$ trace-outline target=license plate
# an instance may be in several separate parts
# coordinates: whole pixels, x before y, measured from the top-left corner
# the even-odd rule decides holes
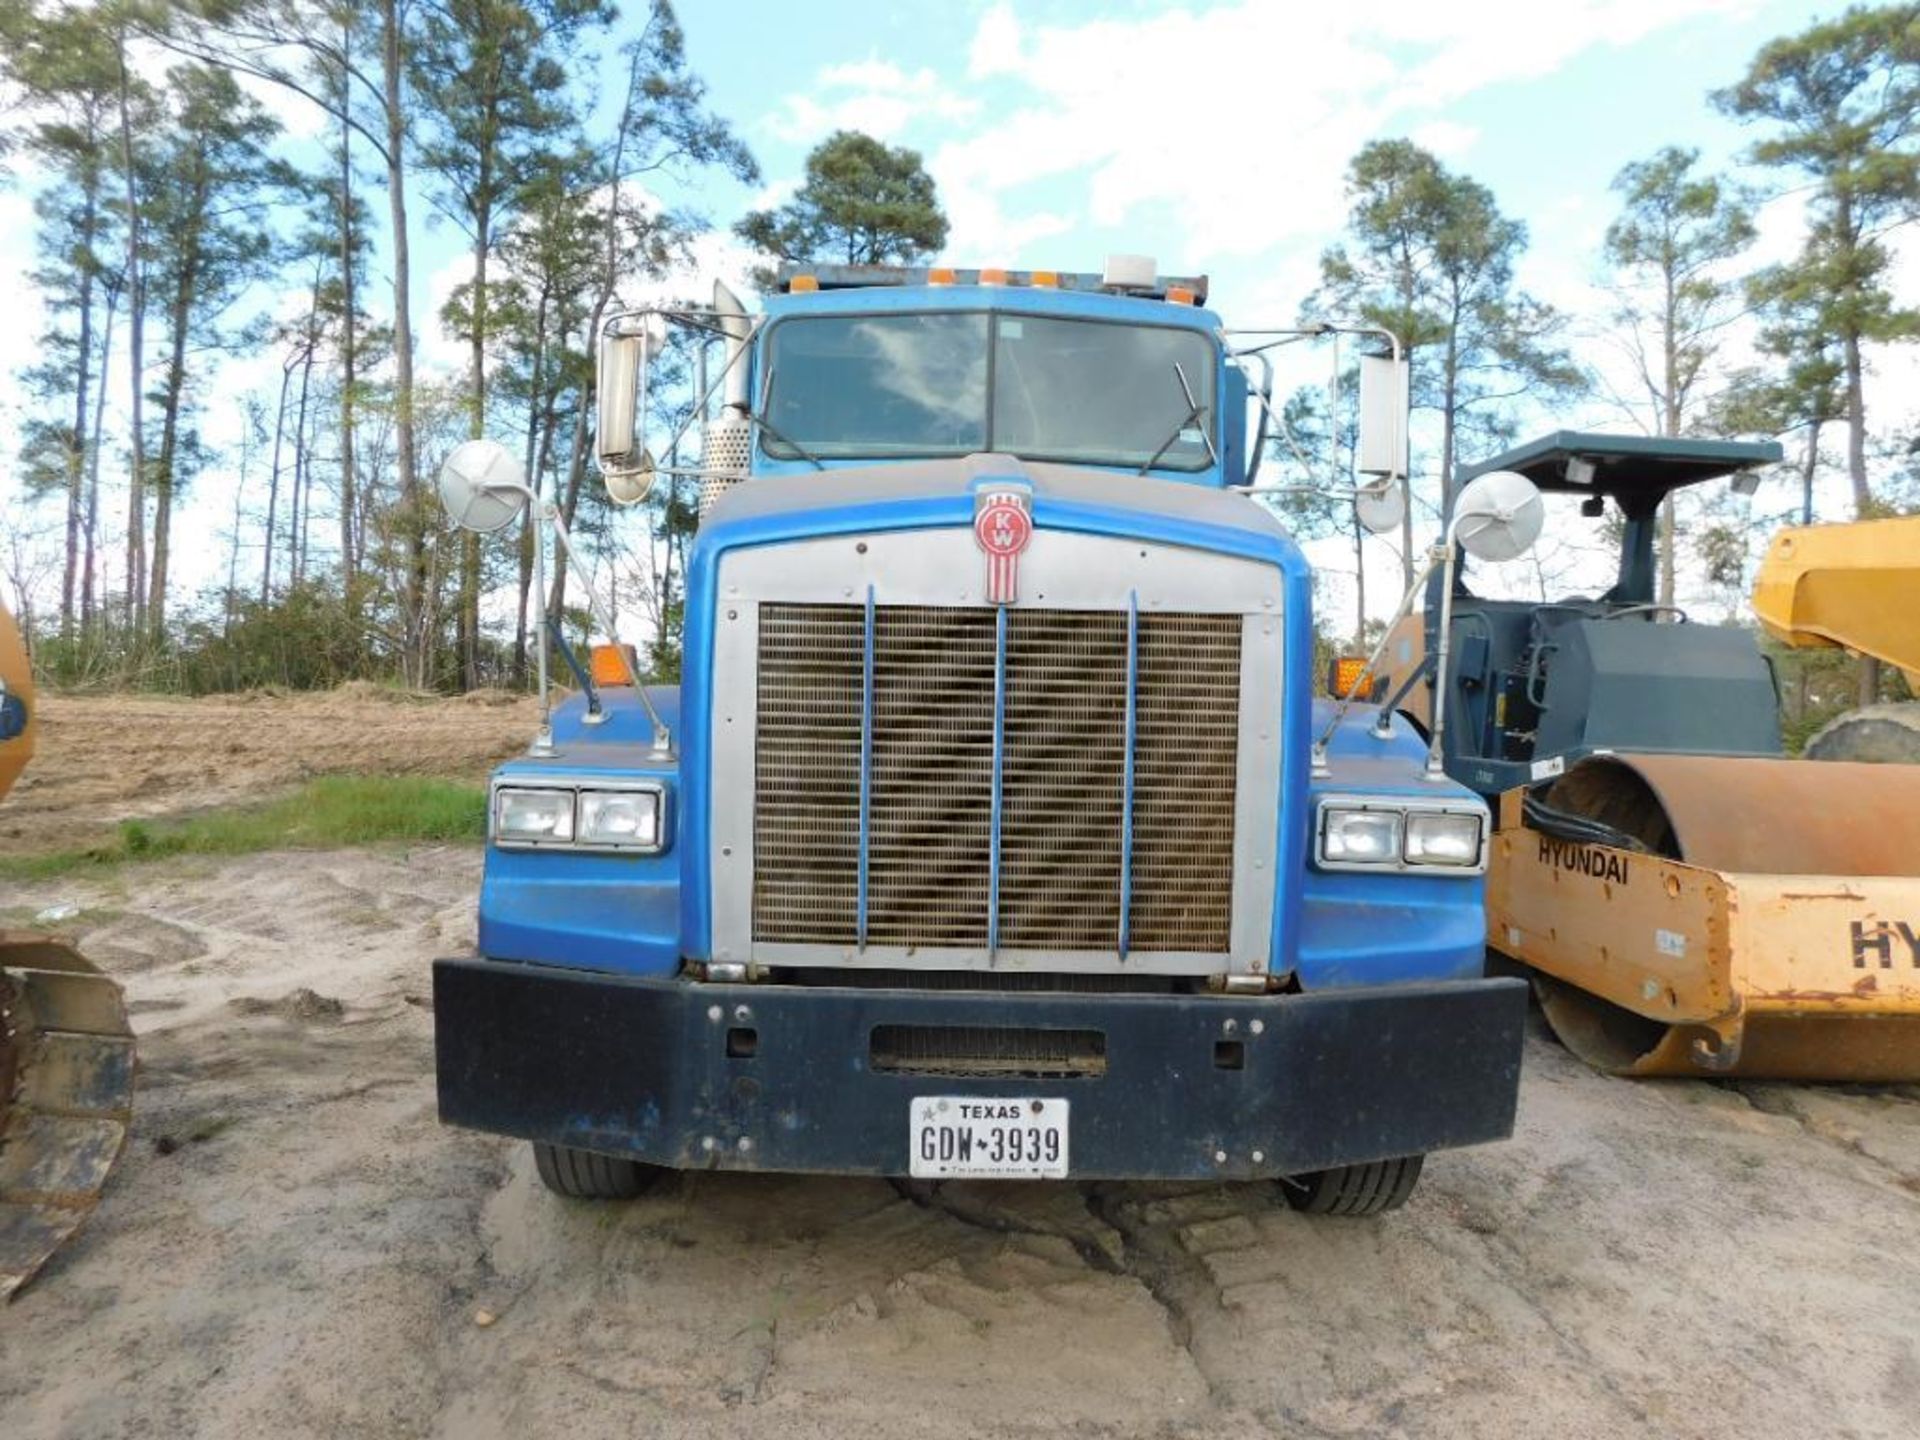
[[[939,1096],[915,1098],[910,1111],[910,1175],[915,1178],[1059,1179],[1068,1177],[1069,1101],[1062,1099]]]

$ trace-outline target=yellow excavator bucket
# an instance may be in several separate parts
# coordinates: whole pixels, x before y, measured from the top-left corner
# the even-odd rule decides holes
[[[90,1216],[129,1133],[134,1088],[135,1044],[120,988],[65,944],[46,936],[0,931],[0,1301],[9,1298]]]
[[[1785,529],[1775,537],[1757,577],[1752,598],[1756,616],[1767,632],[1780,642],[1798,648],[1840,646],[1902,669],[1915,692],[1920,694],[1920,515]]]
[[[0,930],[0,1303],[10,1298],[89,1217],[127,1140],[134,1091],[135,1045],[121,989],[69,946],[52,936]],[[33,751],[35,708],[28,657],[17,627],[0,607],[0,797],[4,797]]]
[[[1600,822],[1630,841],[1618,846],[1559,836],[1523,822],[1521,793],[1505,795],[1489,873],[1489,942],[1535,969],[1547,1019],[1569,1048],[1600,1069],[1621,1074],[1908,1082],[1920,1080],[1920,768],[1737,757],[1622,755],[1590,758],[1571,767],[1545,796],[1554,811]]]

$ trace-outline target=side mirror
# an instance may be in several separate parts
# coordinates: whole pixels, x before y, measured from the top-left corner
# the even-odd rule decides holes
[[[1375,535],[1391,534],[1398,529],[1406,513],[1407,497],[1404,482],[1390,479],[1360,488],[1355,497],[1355,511],[1358,522],[1368,532]]]
[[[601,467],[608,475],[630,468],[630,458],[636,449],[645,446],[645,416],[644,403],[649,344],[645,332],[628,333],[609,328],[602,336],[598,359],[596,445]]]
[[[1473,557],[1489,562],[1510,561],[1529,550],[1541,534],[1545,517],[1544,504],[1538,489],[1527,477],[1512,471],[1491,471],[1471,480],[1457,495],[1449,535]]]
[[[531,497],[521,462],[503,446],[492,440],[471,440],[458,445],[443,462],[437,481],[440,497],[450,519],[458,527],[478,533],[494,533],[506,527],[521,514]]]
[[[1388,355],[1362,355],[1359,360],[1359,424],[1357,466],[1359,473],[1393,479],[1404,479],[1408,473],[1408,419],[1410,404],[1410,361]]]

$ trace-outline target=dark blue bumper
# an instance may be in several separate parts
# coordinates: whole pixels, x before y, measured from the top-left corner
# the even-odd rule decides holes
[[[672,1167],[906,1175],[911,1100],[928,1095],[1063,1097],[1072,1102],[1071,1167],[1075,1178],[1266,1178],[1501,1139],[1513,1129],[1526,998],[1522,981],[1493,979],[1267,996],[1012,993],[696,983],[670,978],[635,978],[487,960],[441,960],[434,967],[439,1109],[446,1123],[635,1158]],[[1080,1074],[985,1075],[891,1068],[877,1035],[905,1031],[1069,1031],[1082,1042]]]

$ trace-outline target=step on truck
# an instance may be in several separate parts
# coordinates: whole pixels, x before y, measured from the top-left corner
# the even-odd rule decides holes
[[[1122,257],[1099,274],[787,266],[753,315],[722,285],[711,303],[619,315],[602,338],[596,445],[615,501],[699,496],[686,582],[680,683],[642,684],[628,646],[580,654],[542,620],[577,688],[548,710],[532,747],[493,775],[476,957],[440,960],[433,972],[439,1107],[445,1122],[532,1141],[542,1181],[569,1197],[629,1197],[677,1169],[823,1172],[908,1178],[1275,1180],[1298,1209],[1360,1215],[1403,1203],[1427,1153],[1511,1134],[1522,1040],[1524,986],[1483,974],[1486,803],[1429,767],[1413,729],[1315,697],[1310,567],[1256,491],[1271,415],[1267,337],[1223,329],[1204,287]],[[565,530],[500,447],[474,443],[448,458],[440,489],[459,524],[498,530],[522,512],[570,557]],[[1369,355],[1363,450],[1400,456],[1367,472],[1375,511],[1405,472],[1404,363]],[[650,408],[666,438],[647,448]]]

